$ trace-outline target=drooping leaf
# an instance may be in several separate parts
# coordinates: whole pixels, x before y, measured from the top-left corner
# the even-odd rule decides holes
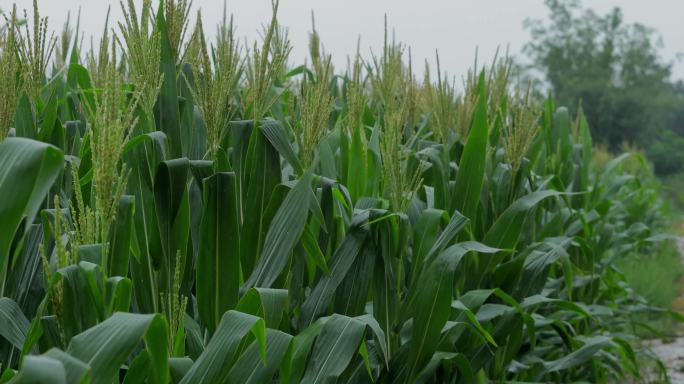
[[[3,297],[0,300],[0,336],[1,336],[17,348],[21,350],[30,325],[28,320],[24,315],[18,305],[13,300]]]
[[[272,329],[267,329],[265,337],[266,347],[266,362],[262,361],[260,354],[260,342],[256,340],[250,344],[231,369],[229,373],[227,382],[232,383],[243,383],[247,384],[268,383],[272,381],[273,377],[280,367],[282,361],[289,349],[292,336],[284,332]]]
[[[30,224],[41,206],[50,188],[56,179],[63,166],[63,153],[51,145],[28,139],[18,138],[8,138],[0,143],[0,174],[0,196],[4,196],[0,202],[0,258],[0,293],[4,291],[5,275],[8,267],[10,247],[13,239],[18,230],[21,223]]]
[[[143,339],[150,355],[152,371],[151,380],[156,383],[166,383],[168,378],[167,331],[166,321],[159,315],[148,315],[124,313],[118,312],[108,319],[101,323],[72,338],[67,353],[86,363],[91,367],[92,383],[110,383],[117,377],[120,368]]]

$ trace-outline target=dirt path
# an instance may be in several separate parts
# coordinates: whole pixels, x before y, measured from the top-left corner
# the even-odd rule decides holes
[[[657,339],[649,342],[650,347],[653,352],[660,357],[667,368],[670,379],[673,384],[684,384],[684,328],[680,327],[675,338],[666,342]],[[684,266],[684,237],[677,238],[677,247]],[[678,297],[672,305],[677,310],[682,311],[684,308],[684,293],[682,296]],[[684,281],[680,281],[680,284],[684,284]]]
[[[671,342],[664,343],[659,340],[654,340],[651,344],[652,351],[659,356],[667,368],[670,379],[673,384],[684,384],[684,339],[679,331],[680,336],[677,337]]]

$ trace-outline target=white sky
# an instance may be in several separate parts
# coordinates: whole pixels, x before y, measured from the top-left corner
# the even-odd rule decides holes
[[[332,54],[337,67],[346,67],[346,56],[355,53],[358,36],[361,36],[362,53],[367,57],[371,46],[377,52],[383,41],[383,18],[386,13],[397,38],[411,47],[415,67],[420,71],[426,58],[434,61],[435,48],[439,50],[442,69],[460,78],[472,64],[477,47],[481,62],[489,62],[498,46],[504,49],[508,45],[512,54],[519,55],[522,47],[529,38],[529,34],[521,25],[526,18],[546,18],[547,12],[542,0],[280,0],[279,22],[288,28],[293,50],[290,60],[291,64],[303,63],[307,53],[308,35],[311,27],[310,12],[314,10],[317,28],[326,51]],[[664,46],[663,57],[674,62],[678,53],[684,52],[684,27],[681,20],[684,13],[684,0],[585,0],[583,4],[603,13],[615,6],[621,7],[627,22],[637,21],[657,29],[663,38]],[[117,21],[122,19],[118,0],[38,0],[40,12],[48,16],[51,28],[59,30],[66,19],[67,11],[71,10],[73,15],[81,8],[81,28],[87,35],[99,36],[103,28],[107,7],[112,4],[112,18]],[[228,13],[234,14],[239,36],[246,36],[250,41],[258,37],[258,31],[270,16],[270,0],[228,0]],[[194,0],[194,9],[201,8],[206,32],[210,36],[222,14],[223,0]],[[0,0],[0,8],[8,9],[14,1],[20,9],[32,7],[32,0]],[[684,80],[684,60],[675,61],[674,77]]]

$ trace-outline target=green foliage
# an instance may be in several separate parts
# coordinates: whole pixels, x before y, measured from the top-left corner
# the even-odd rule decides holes
[[[653,162],[655,173],[662,175],[670,175],[681,171],[684,160],[684,137],[670,130],[665,130],[660,136],[657,141],[653,142],[648,148],[649,159]]]
[[[650,175],[639,155],[596,161],[587,119],[547,100],[542,105],[526,94],[508,92],[509,60],[470,72],[465,95],[458,96],[439,74],[436,84],[418,85],[401,44],[385,41],[383,53],[368,66],[358,57],[347,75],[334,75],[329,57],[321,54],[317,34],[312,32],[312,66],[288,67],[289,43],[274,14],[259,46],[255,44],[245,60],[230,23],[221,24],[216,47],[207,47],[200,22],[185,44],[189,1],[167,1],[155,13],[145,1],[140,20],[131,3],[119,38],[127,54],[106,47],[87,71],[76,43],[71,58],[51,77],[39,78],[40,90],[14,99],[15,118],[0,129],[15,136],[0,141],[0,381],[197,383],[202,382],[254,383],[395,382],[617,382],[640,376],[633,330],[640,325],[638,314],[664,313],[630,289],[619,266],[624,256],[657,247],[662,218],[657,191],[642,175]]]
[[[636,292],[644,297],[650,302],[664,308],[669,308],[676,296],[677,292],[677,287],[676,283],[684,271],[682,269],[679,252],[674,241],[667,241],[658,247],[654,247],[650,252],[631,255],[620,262],[620,267],[624,272],[626,279]]]

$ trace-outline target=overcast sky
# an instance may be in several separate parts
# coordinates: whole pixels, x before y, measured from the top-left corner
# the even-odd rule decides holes
[[[464,75],[473,62],[476,47],[479,51],[480,61],[489,62],[497,48],[509,46],[511,53],[517,56],[530,35],[521,26],[526,18],[544,18],[548,14],[542,0],[317,0],[280,0],[279,22],[287,27],[294,47],[290,62],[294,64],[302,63],[306,55],[308,36],[311,27],[310,14],[314,10],[317,28],[326,51],[333,54],[333,60],[339,66],[345,67],[347,55],[355,53],[358,36],[361,36],[362,53],[368,54],[371,47],[377,52],[383,41],[383,18],[386,13],[397,38],[411,47],[414,61],[420,69],[426,57],[433,61],[435,49],[439,50],[441,67],[459,78]],[[616,6],[622,7],[626,22],[637,21],[657,29],[663,38],[664,46],[663,57],[674,62],[678,53],[684,52],[684,27],[681,20],[684,13],[684,0],[585,0],[584,4],[592,7],[601,14]],[[48,16],[51,28],[61,29],[69,9],[74,14],[81,8],[81,26],[86,35],[100,36],[104,24],[107,8],[111,3],[113,20],[121,20],[121,12],[118,0],[38,0],[41,13]],[[239,36],[252,40],[256,38],[261,24],[267,22],[270,16],[270,0],[228,0],[228,12],[234,14]],[[212,35],[216,24],[222,15],[223,0],[194,0],[194,9],[201,8],[207,34]],[[684,80],[684,61],[675,61],[674,76]],[[20,9],[31,8],[32,0],[15,1]],[[6,9],[11,6],[12,0],[0,0],[0,8]]]

